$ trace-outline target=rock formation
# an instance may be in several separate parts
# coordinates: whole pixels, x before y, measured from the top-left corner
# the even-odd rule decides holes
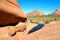
[[[26,14],[29,16],[40,16],[45,14],[43,12],[39,12],[36,10],[33,11],[33,12]]]
[[[27,15],[23,14],[23,13],[19,7],[17,1],[18,0],[0,0],[0,40],[18,40],[19,38],[19,40],[23,38],[24,36],[22,35],[26,35],[24,31],[25,31],[26,27],[26,24],[22,22],[25,22],[27,19]],[[19,36],[19,34],[20,34],[20,35]]]
[[[16,39],[21,40],[24,38],[28,35],[25,29],[26,28],[26,24],[21,22],[15,26],[10,26],[0,27],[0,40],[18,40]]]
[[[53,15],[60,15],[60,8],[59,8],[57,9],[56,10],[56,11],[51,14]]]
[[[19,7],[17,1],[18,0],[0,0],[0,26],[3,26],[14,25],[20,22],[25,22],[27,18],[25,14],[23,14],[23,13]]]

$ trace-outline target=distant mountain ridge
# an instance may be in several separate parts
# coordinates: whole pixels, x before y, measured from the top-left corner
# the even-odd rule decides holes
[[[42,12],[40,12],[36,10],[33,11],[29,13],[26,14],[29,16],[37,16],[46,15]],[[60,15],[60,8],[59,8],[57,9],[52,13],[47,15]]]
[[[37,16],[44,15],[44,13],[43,12],[39,12],[36,10],[33,11],[27,14],[29,16]]]

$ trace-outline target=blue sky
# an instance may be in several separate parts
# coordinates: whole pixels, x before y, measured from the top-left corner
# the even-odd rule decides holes
[[[34,10],[42,11],[43,13],[47,15],[48,14],[52,13],[53,12],[57,9],[60,8],[60,0],[17,0],[19,5],[21,9],[25,14],[33,11]]]

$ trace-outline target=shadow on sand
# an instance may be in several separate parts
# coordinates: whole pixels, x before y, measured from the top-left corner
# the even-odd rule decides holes
[[[43,24],[38,24],[38,25],[31,29],[28,33],[29,34],[36,31],[40,29],[45,25]]]

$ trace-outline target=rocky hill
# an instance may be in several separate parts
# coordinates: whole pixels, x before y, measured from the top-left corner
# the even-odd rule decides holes
[[[32,11],[33,12],[26,14],[29,16],[40,16],[45,14],[43,12],[39,12],[36,10]]]
[[[60,15],[60,8],[59,8],[55,10],[52,14],[53,15]]]

